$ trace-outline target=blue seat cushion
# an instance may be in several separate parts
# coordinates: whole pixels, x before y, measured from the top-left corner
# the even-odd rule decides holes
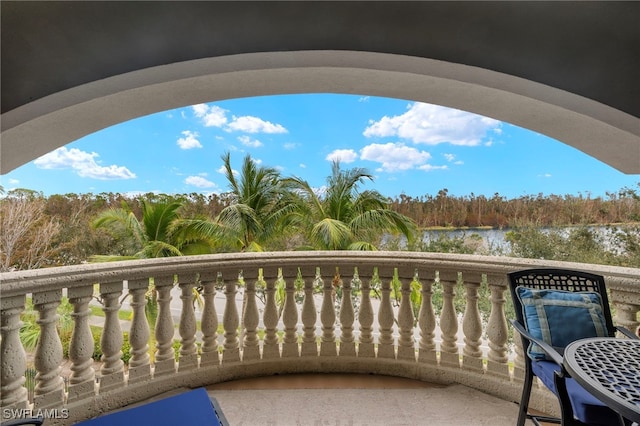
[[[583,338],[608,336],[608,332],[602,306],[601,296],[596,292],[578,292],[543,289],[535,289],[519,286],[516,289],[516,293],[522,305],[523,315],[526,327],[530,334],[555,348],[560,352],[570,343]],[[531,343],[527,351],[530,358],[538,360],[543,359],[551,360],[538,345]]]
[[[619,425],[618,420],[618,415],[611,409],[587,391],[572,378],[567,378],[566,382],[567,390],[572,407],[576,418],[584,423],[599,425]],[[557,395],[554,379],[555,372],[560,371],[560,367],[553,362],[542,360],[538,361],[532,360],[532,369],[535,375],[540,378],[547,388]]]
[[[193,390],[145,404],[100,416],[77,424],[85,426],[140,425],[168,426],[185,425],[221,425],[217,412],[205,388],[199,388]]]

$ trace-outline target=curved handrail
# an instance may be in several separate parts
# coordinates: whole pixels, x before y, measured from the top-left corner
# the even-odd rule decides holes
[[[0,288],[5,297],[58,288],[62,285],[67,288],[79,287],[91,283],[116,280],[137,279],[165,273],[179,274],[196,270],[206,272],[222,272],[243,270],[246,278],[256,278],[257,274],[247,267],[250,263],[257,264],[268,273],[280,268],[303,268],[307,271],[316,267],[320,263],[326,263],[340,267],[357,264],[365,267],[398,268],[405,273],[404,278],[411,277],[416,266],[423,268],[454,271],[471,270],[488,274],[505,274],[514,270],[537,267],[549,267],[584,270],[605,276],[609,288],[612,284],[621,289],[630,289],[639,282],[640,269],[635,268],[533,259],[458,254],[384,251],[363,252],[351,251],[288,251],[284,252],[238,253],[188,256],[99,263],[0,273]]]

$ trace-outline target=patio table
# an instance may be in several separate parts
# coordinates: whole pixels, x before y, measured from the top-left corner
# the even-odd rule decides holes
[[[568,345],[565,350],[563,363],[566,370],[578,383],[625,419],[640,423],[640,340],[611,338],[589,338],[576,341]]]

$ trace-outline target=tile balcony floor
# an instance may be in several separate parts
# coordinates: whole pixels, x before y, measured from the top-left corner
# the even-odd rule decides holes
[[[322,426],[364,426],[383,425],[387,426],[448,425],[474,425],[513,426],[517,418],[518,406],[514,403],[505,401],[465,386],[455,384],[447,386],[394,377],[347,374],[300,374],[240,380],[218,384],[207,387],[209,393],[217,399],[229,423],[234,426],[262,425],[267,426],[294,426],[299,425]]]

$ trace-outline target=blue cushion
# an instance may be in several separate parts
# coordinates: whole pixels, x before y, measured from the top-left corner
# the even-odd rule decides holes
[[[556,290],[539,290],[520,286],[515,289],[521,303],[526,327],[530,334],[555,348],[561,353],[568,344],[578,339],[593,337],[606,337],[608,333],[602,307],[601,296],[595,292],[575,292]],[[550,359],[538,345],[532,343],[528,349],[528,355],[535,360]]]
[[[617,414],[603,403],[587,391],[572,378],[567,378],[565,382],[575,417],[584,423],[602,425],[619,425]],[[546,387],[556,394],[557,392],[555,387],[554,376],[555,372],[561,370],[558,365],[549,361],[532,361],[532,369],[534,374],[542,380]]]
[[[183,393],[138,406],[107,414],[76,424],[86,426],[140,425],[168,426],[185,425],[220,425],[219,417],[205,388],[199,388],[194,390]]]

